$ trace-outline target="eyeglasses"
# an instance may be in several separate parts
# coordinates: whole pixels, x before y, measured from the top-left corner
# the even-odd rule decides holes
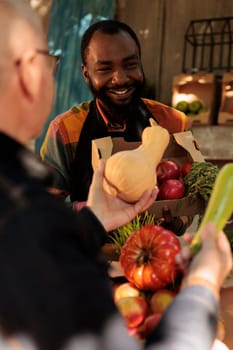
[[[59,53],[52,53],[48,50],[35,49],[38,54],[46,55],[49,59],[50,61],[50,65],[54,74],[56,73],[61,57],[61,54],[59,50]]]
[[[49,64],[53,72],[53,74],[57,74],[56,73],[61,57],[61,51],[59,50],[56,51],[58,52],[52,53],[48,50],[37,49],[35,50],[37,54],[41,54],[47,56],[49,60]],[[14,63],[18,66],[20,65],[21,61],[21,59],[19,59]]]

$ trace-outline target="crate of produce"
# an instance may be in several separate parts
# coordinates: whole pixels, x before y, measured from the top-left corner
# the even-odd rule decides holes
[[[194,137],[191,131],[181,132],[170,135],[170,141],[163,155],[163,160],[169,160],[173,161],[181,167],[186,163],[195,161],[200,162],[205,162],[204,158]],[[161,217],[163,213],[163,208],[168,206],[173,216],[191,215],[195,215],[199,213],[203,210],[203,202],[199,199],[193,200],[189,196],[176,200],[175,199],[169,200],[156,200],[148,210],[149,212],[154,214],[157,217]],[[97,139],[92,141],[92,165],[94,169],[97,167],[100,157],[106,159],[115,153],[124,150],[134,149],[140,145],[140,142],[127,142],[121,137],[114,138],[108,137]]]
[[[233,71],[231,72],[227,72],[222,75],[221,99],[221,104],[219,109],[218,116],[217,120],[219,125],[233,125]]]
[[[217,91],[217,84],[215,75],[212,73],[199,72],[201,73],[189,74],[181,74],[173,77],[172,96],[172,106],[177,109],[185,113],[191,120],[193,125],[212,125],[216,117],[215,116],[215,107]]]

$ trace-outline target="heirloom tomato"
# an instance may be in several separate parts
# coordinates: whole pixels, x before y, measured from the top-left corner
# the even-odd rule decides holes
[[[139,230],[132,232],[122,247],[119,261],[125,276],[128,280],[138,288],[142,290],[149,290],[153,291],[164,287],[174,282],[177,275],[177,270],[175,260],[176,253],[179,253],[181,248],[179,240],[173,232],[165,229],[161,226],[157,225],[148,224],[143,226]]]

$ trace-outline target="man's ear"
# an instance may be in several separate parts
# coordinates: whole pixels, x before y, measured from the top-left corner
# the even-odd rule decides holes
[[[36,52],[33,50],[28,50],[22,57],[19,64],[18,68],[18,72],[19,82],[22,92],[24,96],[31,100],[33,100],[38,97],[38,92],[40,88],[41,80],[41,71],[40,66],[38,60],[36,60]]]
[[[82,66],[81,66],[84,79],[86,83],[90,83],[88,82],[90,81],[88,72],[87,68],[83,63]]]

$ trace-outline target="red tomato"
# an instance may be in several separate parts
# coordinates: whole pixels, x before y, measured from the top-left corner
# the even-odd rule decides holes
[[[159,186],[159,193],[158,195],[159,199],[166,200],[179,199],[185,196],[185,187],[182,181],[178,179],[170,179],[165,181]]]
[[[160,182],[162,182],[169,179],[174,179],[179,178],[181,174],[181,170],[179,166],[174,161],[168,160],[166,161],[161,161],[158,165],[156,170],[157,180]]]
[[[147,224],[131,234],[121,249],[120,259],[119,260],[125,276],[128,280],[138,288],[142,290],[149,290],[153,291],[162,288],[175,281],[177,274],[177,266],[175,260],[177,254],[181,248],[179,240],[173,232],[165,229],[162,226]]]
[[[188,174],[189,174],[190,170],[192,166],[193,162],[188,162],[184,164],[181,169],[182,175],[185,176]]]

